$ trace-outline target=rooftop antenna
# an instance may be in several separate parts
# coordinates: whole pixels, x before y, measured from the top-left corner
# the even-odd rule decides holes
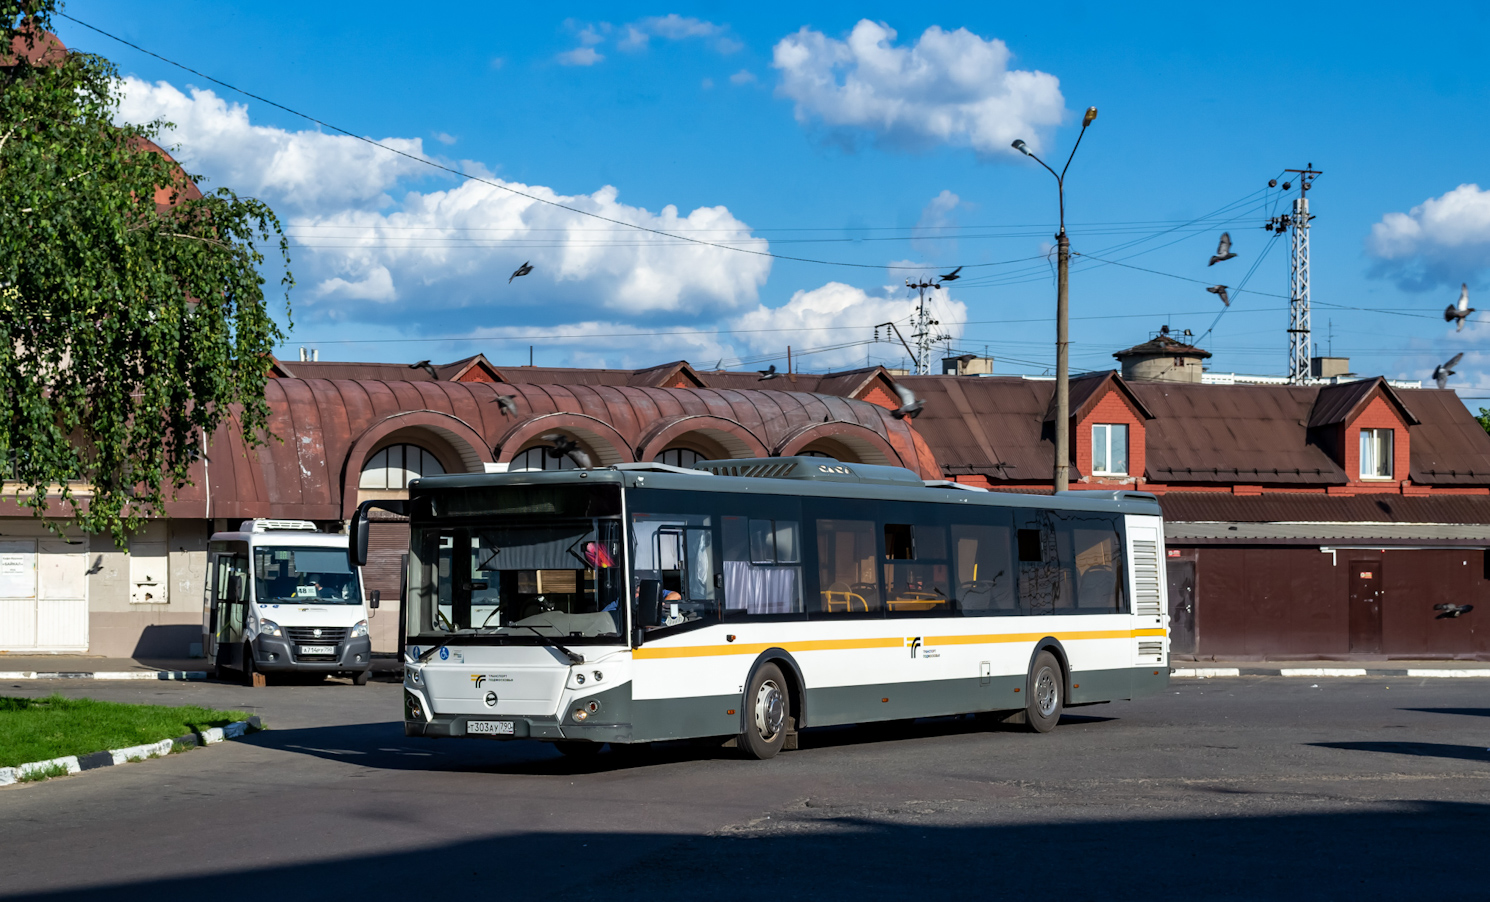
[[[1310,304],[1309,229],[1310,216],[1307,195],[1315,178],[1323,173],[1308,163],[1304,169],[1284,169],[1285,173],[1295,173],[1298,178],[1299,196],[1293,200],[1291,214],[1274,217],[1265,227],[1272,231],[1281,232],[1291,228],[1289,344],[1288,379],[1291,384],[1304,384],[1310,377],[1310,363],[1309,356],[1311,325]],[[1292,183],[1286,180],[1281,186],[1285,192],[1291,190]],[[1279,186],[1275,178],[1269,181],[1270,188]]]

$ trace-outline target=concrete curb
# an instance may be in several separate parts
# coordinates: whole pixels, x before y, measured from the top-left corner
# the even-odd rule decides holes
[[[0,671],[0,680],[35,680],[58,679],[107,680],[164,680],[171,681],[204,680],[208,677],[206,671],[119,671],[85,672]]]
[[[70,775],[99,768],[168,755],[177,748],[185,749],[218,743],[230,738],[237,738],[263,728],[259,716],[253,716],[247,720],[150,744],[120,749],[102,751],[84,756],[70,756],[0,768],[0,787],[22,781],[30,775],[60,768]]]
[[[1490,678],[1490,669],[1385,668],[1313,667],[1185,667],[1171,669],[1171,677],[1181,679],[1203,679],[1247,676],[1318,677],[1390,677],[1423,678]]]

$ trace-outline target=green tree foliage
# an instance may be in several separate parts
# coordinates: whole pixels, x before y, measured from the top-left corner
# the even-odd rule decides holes
[[[1479,414],[1476,418],[1482,427],[1488,433],[1490,433],[1490,410],[1481,406]]]
[[[99,56],[63,51],[48,32],[56,0],[0,0],[0,231],[0,458],[20,487],[20,502],[35,514],[124,540],[146,516],[162,514],[165,500],[190,482],[192,465],[203,457],[205,442],[225,419],[253,447],[267,435],[264,389],[272,349],[283,335],[266,310],[260,246],[275,245],[285,265],[286,314],[290,284],[287,242],[270,207],[224,188],[202,197],[193,180],[149,142],[167,123],[125,124],[118,121],[119,83],[115,67]]]

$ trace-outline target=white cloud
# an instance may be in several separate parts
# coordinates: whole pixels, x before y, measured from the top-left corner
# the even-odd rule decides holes
[[[458,141],[457,137],[445,132],[434,132],[433,137],[442,144],[449,146],[452,145]]]
[[[795,116],[803,125],[817,122],[847,137],[862,131],[892,143],[914,146],[941,144],[970,147],[982,154],[1016,154],[1009,146],[1014,138],[1024,138],[1038,153],[1042,132],[1060,123],[1065,109],[1057,78],[1045,72],[1009,69],[1010,53],[1003,40],[982,38],[962,28],[949,32],[933,25],[911,46],[894,46],[896,32],[888,26],[862,19],[843,42],[806,27],[776,43],[772,65],[782,73],[778,93],[795,101]]]
[[[1419,289],[1470,281],[1490,263],[1490,193],[1475,184],[1463,184],[1441,196],[1426,200],[1406,213],[1390,212],[1373,226],[1366,247],[1378,261],[1377,274],[1393,277],[1405,287]]]
[[[802,356],[804,368],[821,369],[863,365],[867,351],[876,357],[897,359],[905,353],[893,336],[881,330],[882,344],[869,346],[832,347],[870,340],[877,324],[895,321],[908,336],[905,324],[916,310],[917,298],[906,296],[904,287],[886,286],[879,295],[839,282],[829,282],[817,289],[796,291],[785,305],[774,308],[762,307],[733,319],[730,328],[740,330],[738,340],[755,352],[785,351],[787,344],[793,345],[794,356]],[[932,308],[941,325],[934,328],[955,338],[961,335],[968,315],[965,303],[951,299],[947,291],[936,292]]]
[[[324,280],[315,287],[315,293],[321,297],[331,296],[354,300],[366,300],[385,302],[395,300],[396,294],[390,271],[385,266],[373,265],[363,279],[352,281],[337,277]]]
[[[758,80],[755,74],[746,69],[742,69],[730,76],[730,82],[735,85],[742,85],[754,83]]]
[[[427,171],[420,163],[347,136],[310,131],[290,131],[251,124],[246,105],[228,103],[209,90],[192,89],[189,96],[165,81],[153,84],[128,76],[122,82],[121,120],[139,123],[161,118],[174,123],[174,128],[162,132],[161,143],[166,146],[181,145],[172,152],[190,171],[208,174],[213,180],[203,187],[228,186],[239,192],[302,208],[326,205],[382,206],[390,201],[386,193],[399,179]],[[382,138],[381,144],[418,156],[424,156],[420,139]]]
[[[912,239],[912,248],[929,257],[943,257],[955,255],[957,247],[955,232],[951,230],[957,225],[956,211],[963,206],[959,195],[944,189],[925,206],[916,227],[917,237]]]
[[[591,66],[603,60],[604,56],[588,46],[582,46],[559,54],[555,57],[561,65],[572,66]]]
[[[292,300],[303,313],[375,321],[401,315],[424,331],[471,329],[470,307],[505,308],[504,317],[528,313],[527,321],[576,318],[596,309],[634,316],[663,315],[689,323],[752,308],[771,269],[771,258],[680,242],[554,207],[481,182],[462,181],[445,190],[394,192],[400,180],[428,176],[430,168],[351,138],[253,125],[243,105],[228,105],[209,91],[180,92],[171,85],[126,81],[125,117],[136,122],[168,117],[178,125],[168,137],[187,167],[244,194],[258,195],[279,208],[292,244],[293,269],[301,287]],[[551,188],[496,180],[476,163],[465,162],[467,170],[524,193],[635,225],[763,250],[769,246],[723,206],[705,206],[684,214],[669,205],[656,212],[619,202],[617,188],[606,186],[589,194],[563,195]],[[527,259],[535,272],[508,286],[507,276]],[[418,154],[419,140],[393,138],[383,142]]]
[[[701,87],[705,90],[711,90],[714,86],[714,82],[712,78],[705,77],[701,83]]]
[[[625,35],[617,45],[623,51],[634,52],[646,49],[652,37],[675,41],[694,39],[713,39],[713,45],[716,51],[725,55],[736,52],[744,47],[742,43],[727,36],[725,26],[691,17],[684,17],[674,13],[659,17],[647,17],[625,25]]]

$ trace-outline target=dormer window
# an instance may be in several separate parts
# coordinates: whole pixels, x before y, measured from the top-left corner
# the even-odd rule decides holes
[[[1360,433],[1360,478],[1364,480],[1369,479],[1393,479],[1393,428],[1361,428]]]
[[[1128,469],[1128,424],[1094,424],[1092,428],[1092,442],[1093,475],[1126,476]]]

